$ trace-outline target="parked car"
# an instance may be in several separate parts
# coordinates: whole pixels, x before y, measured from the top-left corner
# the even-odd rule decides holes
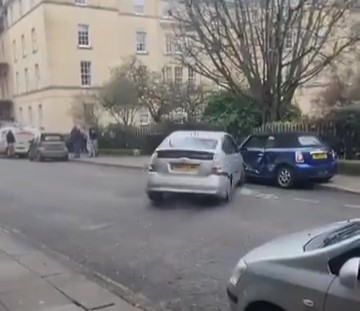
[[[274,240],[252,251],[240,260],[236,266],[229,282],[227,291],[232,311],[302,311],[306,310],[327,311],[360,311],[360,220],[351,220],[331,224],[324,227],[302,232]]]
[[[291,187],[297,182],[311,181],[318,182],[326,182],[330,180],[336,172],[336,159],[335,152],[330,148],[316,135],[303,133],[279,133],[277,134],[262,134],[249,136],[240,147],[241,152],[244,159],[246,175],[251,178],[276,181],[279,186],[285,188]]]
[[[6,136],[8,131],[12,131],[15,137],[16,142],[14,147],[15,153],[18,157],[27,157],[30,145],[30,142],[39,132],[36,128],[22,127],[15,125],[11,125],[4,127],[0,128],[0,154],[7,154],[8,151],[7,146]]]
[[[44,159],[61,160],[66,161],[69,159],[69,155],[63,135],[56,133],[41,133],[36,136],[34,140],[31,141],[30,146],[29,155],[29,160],[31,161],[35,160],[39,161],[43,161]]]
[[[245,176],[242,157],[234,140],[229,134],[222,132],[194,131],[177,131],[168,136],[157,148],[151,158],[148,171],[147,194],[150,200],[157,202],[163,200],[164,194],[175,193],[183,193],[209,195],[228,201],[230,200],[235,186],[243,181]]]

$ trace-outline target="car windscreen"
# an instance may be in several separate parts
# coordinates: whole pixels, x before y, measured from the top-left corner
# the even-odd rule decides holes
[[[298,143],[303,147],[319,147],[324,145],[324,144],[320,139],[319,137],[311,135],[307,135],[305,136],[299,136],[298,139]]]
[[[309,241],[304,247],[304,251],[309,251],[322,248],[333,245],[353,237],[360,236],[360,222],[356,222],[352,223],[346,225],[327,233],[318,235]]]
[[[169,142],[169,146],[173,148],[182,149],[186,149],[207,150],[215,150],[219,141],[215,139],[199,137],[183,136],[185,137],[176,137],[170,138]]]
[[[63,136],[59,134],[43,134],[41,138],[42,141],[47,142],[63,142],[64,140]]]

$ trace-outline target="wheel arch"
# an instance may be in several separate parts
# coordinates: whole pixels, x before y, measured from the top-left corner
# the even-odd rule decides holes
[[[265,301],[257,301],[249,304],[245,309],[245,311],[287,311],[275,304]]]

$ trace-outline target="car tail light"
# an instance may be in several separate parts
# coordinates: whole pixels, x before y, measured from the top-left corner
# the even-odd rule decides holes
[[[219,160],[216,156],[214,156],[213,165],[212,164],[211,174],[218,175],[224,174],[222,173],[224,172],[221,166],[221,164]]]
[[[296,163],[304,163],[304,157],[302,152],[298,151],[296,151],[295,155],[295,159]]]
[[[156,167],[154,163],[154,161],[157,157],[157,153],[155,152],[151,158],[148,168],[148,171],[151,172],[156,172]]]

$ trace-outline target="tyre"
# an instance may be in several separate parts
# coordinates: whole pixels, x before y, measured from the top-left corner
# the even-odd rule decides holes
[[[38,162],[42,162],[43,160],[43,158],[40,152],[38,152],[36,158],[36,159]]]
[[[155,204],[158,204],[163,202],[164,198],[164,194],[161,192],[153,192],[151,191],[147,193],[149,200]]]
[[[227,203],[231,202],[233,193],[232,178],[232,177],[231,175],[228,181],[226,192],[224,199],[224,202]]]
[[[332,178],[333,177],[328,177],[326,178],[321,178],[316,180],[316,183],[329,183]]]
[[[241,172],[241,176],[239,182],[238,181],[238,186],[240,187],[244,185],[246,180],[246,175],[244,167]]]
[[[288,189],[292,187],[294,183],[294,174],[293,170],[290,166],[284,165],[283,165],[278,168],[276,177],[276,181],[279,187]]]

